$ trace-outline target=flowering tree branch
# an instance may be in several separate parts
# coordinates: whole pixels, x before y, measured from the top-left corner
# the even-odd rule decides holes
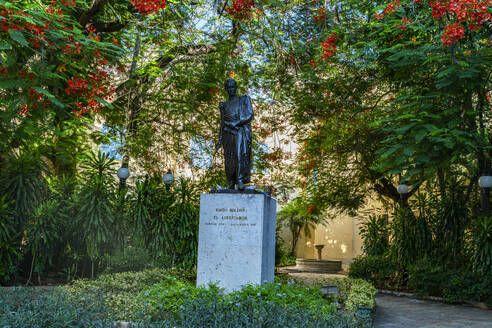
[[[117,22],[103,23],[92,23],[91,26],[96,29],[97,32],[109,32],[109,33],[113,32],[117,32],[121,30],[126,26],[127,26],[128,22],[123,22],[115,21]]]
[[[89,8],[89,9],[84,12],[79,19],[79,22],[82,27],[86,27],[87,25],[90,21],[92,17],[96,15],[98,11],[99,11],[106,0],[94,0]]]

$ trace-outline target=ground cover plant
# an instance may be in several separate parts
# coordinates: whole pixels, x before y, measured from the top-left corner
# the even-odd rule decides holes
[[[0,296],[0,325],[20,327],[110,327],[113,321],[131,321],[142,327],[284,327],[288,326],[303,327],[328,327],[332,328],[353,327],[365,327],[368,323],[367,319],[355,316],[355,311],[338,311],[332,300],[323,298],[319,286],[308,287],[294,281],[269,283],[259,286],[247,286],[241,290],[227,294],[222,290],[213,286],[197,288],[191,279],[192,275],[181,270],[152,269],[139,272],[131,272],[102,275],[94,280],[83,279],[74,282],[72,286],[47,290],[21,287],[5,290]],[[365,298],[368,291],[372,293],[370,287],[366,282],[354,280],[349,282],[340,282],[347,294],[347,303],[355,306],[370,306]]]
[[[36,289],[17,287],[17,288],[1,290],[0,299],[0,327],[16,327],[20,328],[35,327],[81,327],[112,327],[112,321],[108,315],[108,313],[97,294],[93,293],[89,294],[80,294],[76,299],[62,289],[58,289],[49,291]]]
[[[295,279],[287,276],[278,276],[277,280],[283,281],[287,285],[297,284],[305,286],[311,286],[316,287],[316,291],[323,286],[338,286],[338,295],[331,301],[336,301],[345,308],[351,311],[357,311],[358,307],[375,309],[375,296],[377,292],[376,288],[370,283],[363,279],[345,278],[309,278],[305,279],[299,278]]]
[[[273,304],[280,309],[283,308],[287,309],[291,307],[302,309],[308,313],[314,314],[315,313],[321,317],[328,318],[336,312],[336,308],[330,303],[324,299],[319,288],[309,288],[296,284],[292,284],[288,285],[280,283],[272,283],[259,286],[246,286],[242,290],[226,294],[221,291],[212,285],[208,288],[196,288],[192,285],[176,281],[175,277],[168,277],[168,279],[142,291],[140,295],[140,299],[145,301],[150,308],[150,313],[154,313],[154,316],[169,316],[180,319],[181,310],[198,299],[216,299],[217,304],[220,303],[223,308],[235,309],[242,310],[245,306],[242,302],[249,301],[248,306],[252,306],[258,311],[266,304]],[[180,302],[176,302],[176,297],[180,297]],[[261,320],[260,317],[254,320]]]
[[[107,307],[109,315],[114,319],[123,321],[138,318],[141,314],[144,308],[144,302],[138,296],[142,290],[150,286],[166,280],[171,277],[178,282],[184,281],[190,284],[194,281],[195,277],[194,272],[187,272],[181,269],[151,269],[137,272],[127,272],[115,274],[102,274],[96,280],[82,279],[74,281],[71,286],[66,288],[67,292],[77,298],[80,295],[90,294],[95,293],[102,296],[103,304]]]

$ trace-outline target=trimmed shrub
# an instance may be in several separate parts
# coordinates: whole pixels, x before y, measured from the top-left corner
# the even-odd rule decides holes
[[[330,286],[338,286],[338,293],[337,301],[345,305],[346,310],[355,311],[359,307],[366,307],[375,308],[375,303],[374,299],[377,289],[364,279],[342,278],[324,278],[322,279],[315,280],[314,285],[319,287],[328,285]]]
[[[322,316],[327,317],[333,314],[337,309],[324,299],[319,287],[306,287],[294,284],[290,285],[286,285],[279,283],[246,286],[240,290],[230,293],[226,295],[219,289],[211,284],[208,288],[197,288],[193,285],[186,283],[180,281],[174,277],[168,277],[163,281],[141,292],[139,296],[140,300],[146,303],[146,311],[154,318],[167,318],[170,316],[178,317],[184,306],[198,298],[204,299],[211,298],[216,298],[221,299],[226,303],[242,304],[245,300],[251,300],[260,307],[266,303],[271,303],[286,308],[290,306],[304,309],[309,312],[316,313]]]
[[[425,258],[410,266],[408,272],[408,284],[412,291],[420,295],[429,296],[427,295],[436,296],[442,296],[442,289],[450,278],[449,271],[444,271],[442,267],[434,265],[426,258]]]
[[[323,298],[319,287],[306,287],[291,281],[286,284],[276,283],[245,287],[241,290],[227,294],[217,287],[196,288],[191,281],[183,279],[189,274],[181,274],[177,278],[168,270],[147,270],[142,272],[104,275],[95,280],[77,280],[73,286],[49,291],[21,288],[10,290],[0,296],[0,327],[111,327],[112,321],[133,321],[139,327],[216,327],[220,328],[259,327],[294,327],[355,328],[369,327],[367,320],[345,312],[337,312],[331,301]],[[373,295],[374,289],[365,281],[348,279],[349,283],[341,282],[351,288],[347,291],[349,303],[355,308],[359,306],[372,306],[366,296]]]
[[[226,295],[218,287],[197,288],[169,277],[165,282],[155,285],[142,292],[140,296],[146,303],[146,311],[150,311],[151,315],[144,318],[143,322],[154,321],[149,327],[215,327],[219,328],[260,327],[303,327],[307,328],[316,327],[336,328],[349,327],[369,327],[368,321],[349,314],[341,315],[329,301],[323,298],[318,287],[306,287],[294,284],[285,285],[278,283],[267,284],[256,286],[252,285]],[[362,280],[361,284],[368,284]]]
[[[108,318],[108,313],[106,309],[100,301],[96,294],[81,294],[76,298],[72,298],[62,289],[58,289],[51,291],[42,291],[33,289],[21,288],[2,291],[0,295],[0,327],[10,327],[23,328],[38,327],[42,328],[89,327],[112,327],[112,323]]]
[[[488,275],[482,275],[474,272],[466,271],[457,270],[448,273],[450,277],[443,288],[443,296],[446,301],[455,303],[464,301],[483,302],[489,306],[492,306],[492,276]]]
[[[358,278],[368,280],[378,288],[392,288],[397,287],[400,283],[400,276],[399,272],[401,269],[397,262],[394,261],[393,258],[387,255],[381,256],[360,256],[354,259],[349,268],[348,276],[352,278]]]
[[[217,298],[197,298],[191,302],[186,303],[180,311],[179,318],[156,322],[148,326],[165,328],[176,327],[204,327],[227,328],[242,328],[257,327],[280,328],[288,327],[305,328],[368,328],[370,326],[366,320],[362,320],[351,315],[347,315],[339,313],[332,314],[327,317],[319,313],[315,313],[296,306],[289,305],[285,306],[270,302],[261,302],[260,304],[255,300],[251,298],[247,298],[239,302]]]
[[[375,308],[375,300],[374,298],[377,292],[376,288],[366,281],[361,279],[353,279],[349,282],[350,284],[350,288],[345,303],[346,309],[352,311],[356,311],[358,307],[364,307]]]
[[[492,277],[490,276],[464,269],[447,269],[441,266],[433,265],[428,259],[424,259],[409,268],[409,286],[412,291],[420,295],[429,296],[427,295],[443,297],[446,302],[458,303],[466,301],[483,302],[487,304],[492,304]]]
[[[324,299],[319,287],[305,287],[298,284],[291,284],[287,285],[279,283],[270,283],[272,284],[255,285],[247,286],[238,291],[232,293],[228,295],[228,300],[235,302],[241,301],[245,299],[251,299],[256,300],[260,305],[262,302],[273,303],[285,307],[292,306],[305,309],[307,311],[317,313],[322,316],[328,317],[336,311],[335,307]]]
[[[171,275],[176,276],[183,280],[190,281],[190,274],[180,270],[174,270],[155,269],[151,270],[146,270],[139,272],[129,272],[114,274],[104,274],[93,280],[83,279],[75,281],[71,287],[67,288],[67,291],[76,298],[80,295],[91,293],[95,293],[101,295],[104,304],[108,309],[111,318],[125,321],[138,318],[144,310],[144,303],[136,297],[143,289],[165,280]]]

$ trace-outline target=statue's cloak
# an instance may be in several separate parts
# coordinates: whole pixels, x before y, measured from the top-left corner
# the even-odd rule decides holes
[[[224,126],[223,145],[225,158],[226,174],[229,181],[240,180],[244,183],[249,183],[251,179],[251,159],[252,137],[251,121],[253,120],[254,116],[253,110],[250,98],[247,94],[239,97],[239,113],[237,121],[228,123],[233,123],[237,130]]]

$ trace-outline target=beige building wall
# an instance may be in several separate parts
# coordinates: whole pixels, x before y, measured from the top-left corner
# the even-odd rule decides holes
[[[298,258],[316,258],[318,254],[313,244],[324,244],[325,246],[322,250],[322,259],[342,260],[343,263],[350,263],[352,259],[362,253],[362,241],[359,232],[360,221],[357,217],[353,217],[341,215],[337,215],[335,218],[331,219],[325,224],[318,224],[315,229],[311,231],[310,236],[306,236],[303,232],[298,242],[296,252]]]
[[[298,258],[307,258],[313,259],[317,258],[317,252],[313,244],[324,244],[325,246],[322,250],[322,259],[339,260],[346,265],[351,263],[352,259],[362,254],[362,238],[360,234],[360,228],[363,221],[370,215],[382,214],[386,211],[376,201],[371,201],[359,212],[357,216],[353,216],[331,213],[330,217],[325,224],[320,224],[311,230],[310,237],[302,233],[297,244],[296,253]],[[288,229],[283,229],[281,235],[287,247],[290,247],[292,238]]]

